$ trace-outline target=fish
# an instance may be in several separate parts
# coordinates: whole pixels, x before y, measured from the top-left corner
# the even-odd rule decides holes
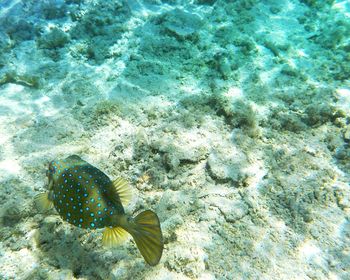
[[[48,178],[48,191],[39,194],[34,197],[34,202],[37,208],[40,212],[44,212],[50,209],[55,208],[61,218],[67,222],[77,227],[87,229],[99,229],[104,228],[102,239],[102,244],[109,247],[119,245],[127,239],[129,234],[132,236],[140,252],[144,259],[149,265],[154,266],[158,264],[161,258],[164,246],[163,237],[159,219],[156,213],[151,210],[146,210],[133,217],[125,212],[124,208],[132,197],[132,192],[127,181],[123,178],[118,178],[113,181],[104,173],[100,170],[84,160],[77,155],[71,155],[64,159],[51,161],[46,174]]]

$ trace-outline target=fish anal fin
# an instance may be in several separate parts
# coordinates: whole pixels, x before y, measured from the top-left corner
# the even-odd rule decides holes
[[[123,228],[119,227],[106,227],[103,233],[102,242],[104,246],[111,247],[119,245],[125,241],[128,237],[128,233]]]
[[[117,179],[113,181],[113,185],[115,194],[119,196],[120,201],[124,207],[129,203],[132,197],[132,191],[128,183],[125,179],[121,178],[117,178]]]
[[[46,193],[41,193],[35,196],[34,198],[34,202],[36,207],[40,212],[44,212],[52,208],[53,208],[53,203],[49,198],[49,192],[44,192]]]

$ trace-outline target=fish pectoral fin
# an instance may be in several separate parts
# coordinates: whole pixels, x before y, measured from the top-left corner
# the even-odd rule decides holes
[[[46,193],[41,193],[35,196],[34,198],[34,202],[36,207],[40,212],[44,212],[52,208],[53,208],[53,203],[50,199],[49,201],[49,192],[44,192]]]
[[[118,245],[119,245],[125,241],[128,237],[128,233],[123,228],[119,227],[111,227],[113,228],[108,227],[104,229],[102,240],[104,246],[112,247]]]
[[[129,203],[132,197],[132,191],[128,183],[125,179],[121,178],[117,178],[117,179],[113,181],[113,184],[116,197],[117,196],[119,196],[120,200],[120,201],[124,207]]]

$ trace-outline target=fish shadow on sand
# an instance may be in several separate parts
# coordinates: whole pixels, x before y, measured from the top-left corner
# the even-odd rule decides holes
[[[50,267],[55,267],[60,274],[66,274],[68,278],[73,276],[77,278],[82,278],[90,280],[110,278],[110,264],[119,262],[125,255],[124,248],[120,247],[120,254],[110,254],[108,259],[101,249],[97,245],[99,241],[95,237],[91,232],[77,228],[72,227],[62,222],[58,216],[49,216],[49,219],[45,219],[40,225],[37,238],[37,245],[40,251],[38,257],[41,261],[41,270],[45,270],[45,266]]]

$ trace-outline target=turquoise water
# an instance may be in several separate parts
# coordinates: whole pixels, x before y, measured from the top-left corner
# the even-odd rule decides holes
[[[127,0],[113,1],[91,0],[56,0],[38,1],[0,0],[0,279],[309,279],[350,279],[349,243],[350,176],[350,1],[293,0],[238,1],[208,0]],[[150,208],[159,215],[165,246],[160,263],[153,268],[146,264],[131,238],[118,247],[110,249],[102,246],[102,230],[88,230],[75,227],[62,220],[54,209],[40,214],[33,205],[34,196],[46,190],[48,162],[74,154],[78,155],[114,179],[121,176],[128,180],[133,190],[133,198],[126,211],[134,215]]]

